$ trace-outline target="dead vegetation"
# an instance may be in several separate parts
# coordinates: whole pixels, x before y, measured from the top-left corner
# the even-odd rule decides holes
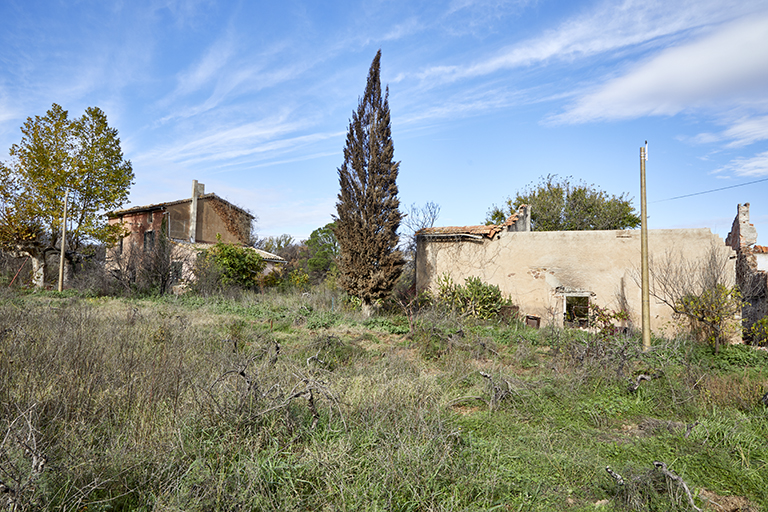
[[[605,501],[609,510],[693,510],[728,501],[705,497],[704,490],[743,496],[754,507],[767,504],[765,469],[768,418],[759,398],[768,391],[768,363],[750,353],[723,349],[719,355],[683,340],[657,343],[649,354],[638,351],[639,341],[628,336],[600,337],[581,331],[536,331],[514,323],[468,321],[428,312],[415,316],[412,329],[404,316],[364,320],[357,313],[338,309],[337,300],[315,293],[306,296],[242,294],[238,299],[188,297],[146,301],[31,295],[4,295],[0,309],[0,510],[257,510],[373,508],[395,510],[519,509],[574,510]],[[625,481],[622,487],[603,469],[607,464]]]

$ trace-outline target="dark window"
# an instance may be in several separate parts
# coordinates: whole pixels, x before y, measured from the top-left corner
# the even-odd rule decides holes
[[[566,326],[575,327],[587,327],[588,323],[589,309],[589,296],[565,296],[566,303],[565,320]]]
[[[147,252],[154,250],[154,243],[155,239],[153,231],[146,231],[144,234],[144,251]]]
[[[153,217],[154,219],[153,213],[155,213],[150,211],[148,214],[147,219],[149,224],[152,224],[153,222]]]

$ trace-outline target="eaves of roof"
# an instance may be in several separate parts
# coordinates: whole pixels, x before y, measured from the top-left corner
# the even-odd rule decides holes
[[[139,206],[108,212],[105,215],[112,218],[122,215],[128,215],[137,213],[161,210],[167,207],[191,202],[191,198],[187,198],[179,200],[148,205]],[[242,208],[220,197],[214,193],[208,193],[199,197],[199,199],[215,199],[233,208],[252,219],[256,217]]]
[[[475,225],[473,226],[456,226],[438,227],[426,228],[419,230],[417,234],[423,236],[456,235],[470,235],[487,237],[492,239],[495,235],[501,231],[501,226],[497,225]]]
[[[516,213],[510,216],[503,224],[493,225],[452,226],[444,227],[438,227],[424,228],[415,233],[419,236],[435,237],[468,236],[473,238],[482,237],[486,237],[492,239],[505,228],[514,224],[519,219]]]

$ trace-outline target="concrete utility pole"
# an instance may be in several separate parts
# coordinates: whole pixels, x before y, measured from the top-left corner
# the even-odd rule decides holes
[[[64,206],[62,227],[60,261],[59,268],[58,291],[62,292],[63,290],[64,260],[65,260],[66,234],[67,209],[68,203],[68,196],[69,190],[66,188],[64,200]]]
[[[643,351],[649,350],[651,345],[650,318],[649,268],[648,259],[648,240],[647,217],[646,194],[646,172],[647,150],[647,140],[645,146],[640,148],[641,180],[641,261],[642,309],[642,333]]]

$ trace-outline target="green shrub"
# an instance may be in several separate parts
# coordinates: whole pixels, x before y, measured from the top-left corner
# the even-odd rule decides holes
[[[198,264],[196,270],[199,279],[200,273],[216,269],[220,274],[220,281],[226,285],[235,285],[249,288],[259,286],[263,277],[262,272],[267,264],[260,255],[249,248],[231,244],[227,244],[219,241],[212,247],[202,252],[198,257]]]
[[[443,305],[463,316],[469,316],[484,319],[490,319],[498,316],[503,306],[512,304],[510,300],[504,298],[498,286],[485,283],[478,277],[471,276],[466,278],[464,286],[455,284],[449,274],[442,274],[438,279],[438,296],[436,301],[438,305]]]
[[[407,320],[402,317],[373,317],[364,321],[363,324],[366,328],[384,332],[395,335],[404,335],[410,332],[409,326],[407,324]]]
[[[717,352],[721,344],[727,341],[738,330],[738,325],[735,321],[735,315],[741,312],[742,301],[740,293],[736,287],[728,287],[722,284],[718,284],[697,295],[687,295],[681,298],[674,306],[674,311],[687,323],[691,333],[696,339],[707,342]]]

